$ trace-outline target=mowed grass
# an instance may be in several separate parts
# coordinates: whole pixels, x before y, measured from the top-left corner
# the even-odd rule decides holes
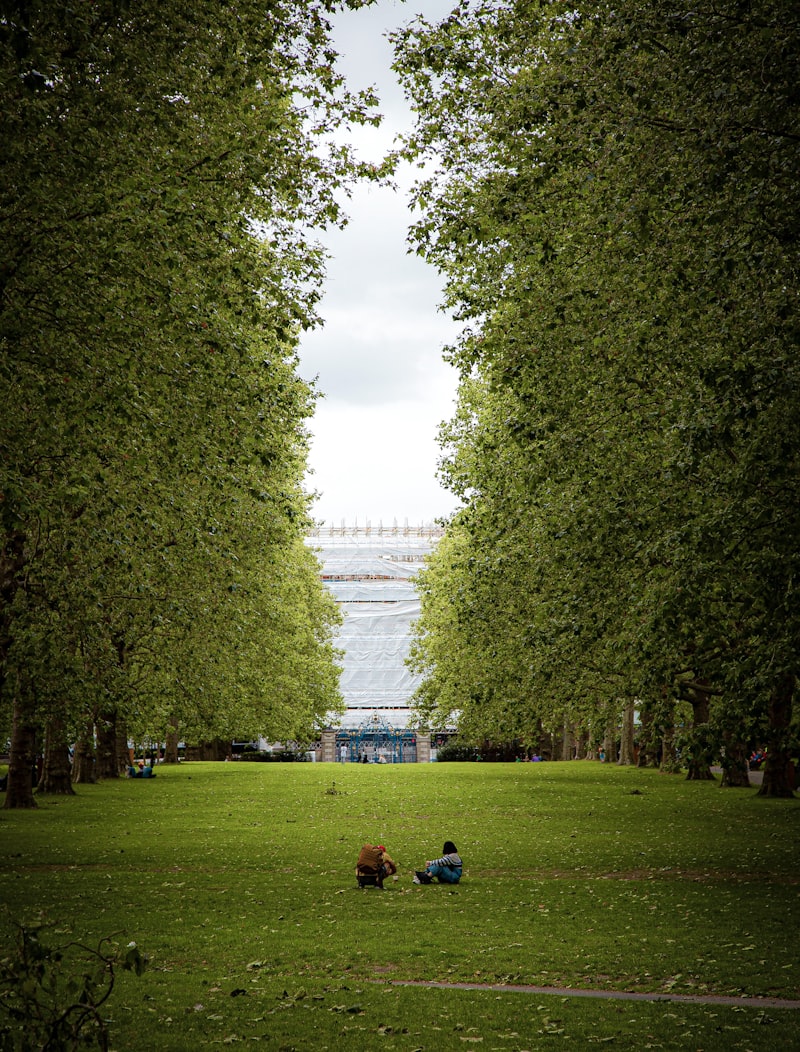
[[[400,986],[400,980],[530,985],[580,989],[800,999],[797,941],[800,928],[800,801],[761,800],[753,790],[729,790],[647,770],[575,762],[558,764],[339,765],[230,763],[160,767],[157,778],[79,787],[76,798],[42,798],[37,812],[0,811],[0,893],[11,917],[22,922],[44,910],[55,924],[54,941],[135,941],[151,962],[142,978],[123,973],[108,1004],[114,1049],[188,1050],[254,1041],[276,1049],[390,1048],[395,1049],[539,1049],[565,1042],[576,1049],[609,1042],[616,1049],[790,1050],[800,1048],[800,1011],[784,1008],[588,999],[565,995]],[[354,861],[363,841],[382,842],[400,865],[400,879],[382,891],[356,889]],[[465,876],[458,887],[412,885],[413,869],[440,852],[444,839],[454,839],[465,860]]]

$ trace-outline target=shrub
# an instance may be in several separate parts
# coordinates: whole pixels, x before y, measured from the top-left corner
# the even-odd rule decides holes
[[[454,740],[450,740],[438,748],[437,753],[437,762],[453,762],[476,761],[478,758],[478,750],[473,746],[458,742]]]

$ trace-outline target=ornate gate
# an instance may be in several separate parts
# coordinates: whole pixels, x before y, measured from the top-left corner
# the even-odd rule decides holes
[[[354,763],[363,762],[392,763],[415,762],[417,757],[416,742],[416,731],[409,729],[396,729],[376,713],[372,713],[358,727],[350,729],[339,729],[336,734],[337,756],[341,761]]]

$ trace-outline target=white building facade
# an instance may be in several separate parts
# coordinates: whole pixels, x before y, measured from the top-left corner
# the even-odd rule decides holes
[[[321,576],[344,614],[344,622],[335,644],[344,652],[340,685],[347,710],[337,724],[344,731],[353,731],[371,725],[405,731],[409,724],[411,698],[420,680],[405,665],[411,642],[411,626],[420,613],[420,601],[414,585],[414,578],[442,535],[443,529],[437,526],[319,526],[308,535],[307,542],[316,551],[322,567]]]

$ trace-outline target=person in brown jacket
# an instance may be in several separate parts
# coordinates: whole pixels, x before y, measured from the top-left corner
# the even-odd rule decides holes
[[[397,866],[387,853],[383,845],[364,844],[362,848],[356,866],[356,876],[359,887],[376,886],[382,889],[384,879],[388,876],[397,874]]]

